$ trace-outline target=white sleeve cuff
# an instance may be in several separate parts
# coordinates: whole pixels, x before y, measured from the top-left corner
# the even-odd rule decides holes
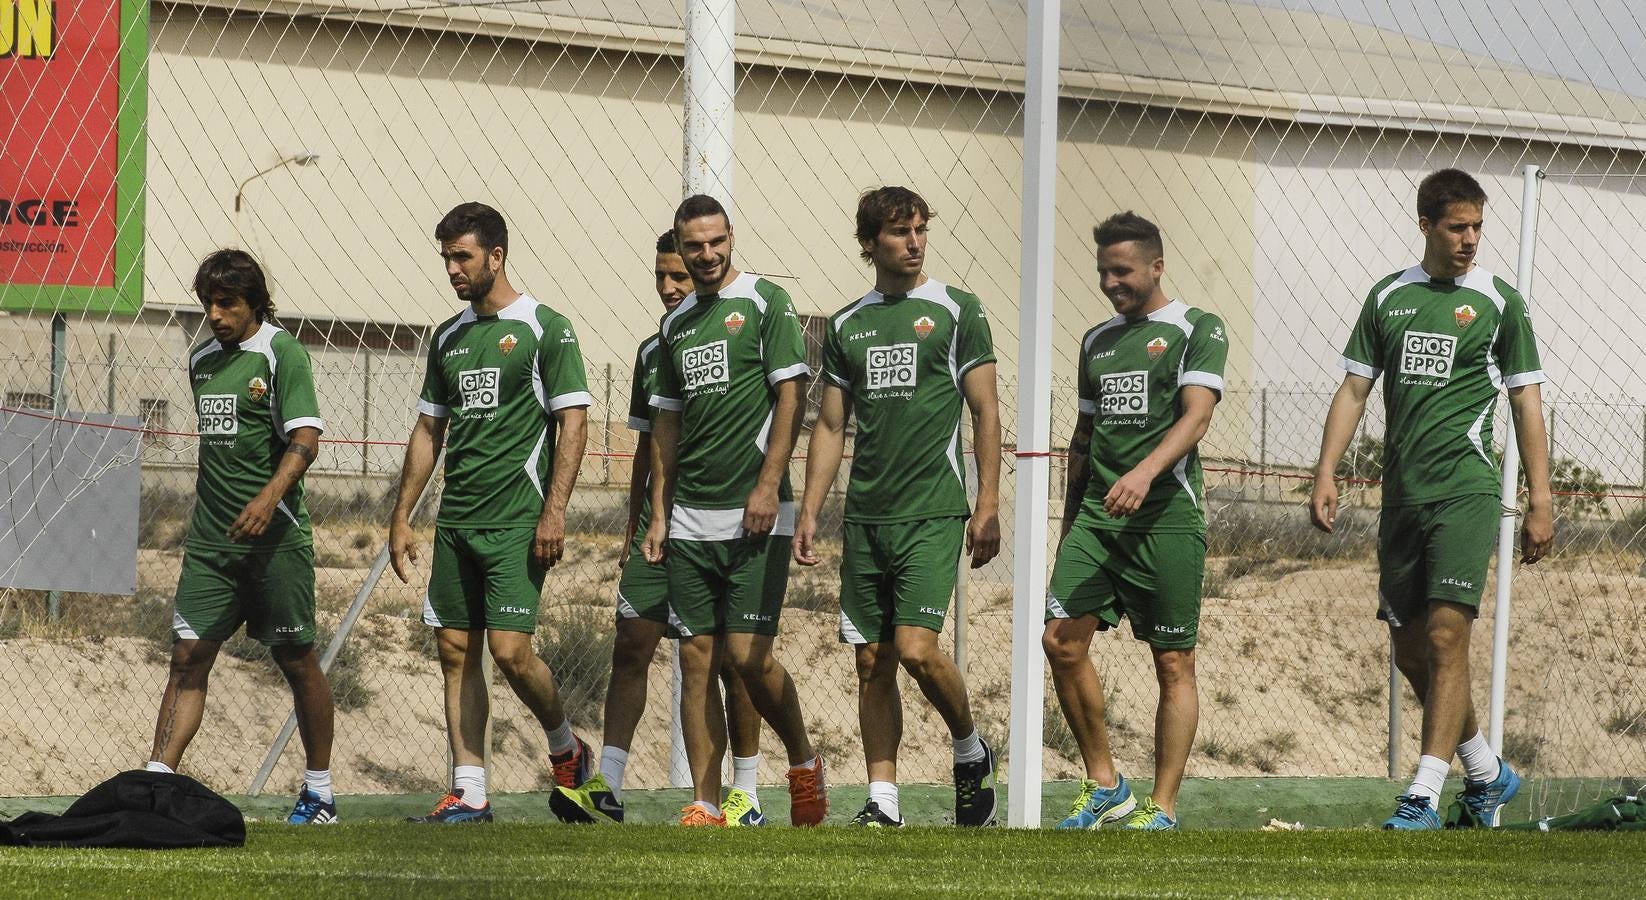
[[[1216,392],[1221,396],[1224,391],[1224,380],[1221,376],[1214,373],[1190,370],[1181,374],[1179,381],[1179,385],[1194,385],[1206,387]]]
[[[668,398],[656,394],[650,396],[649,401],[650,406],[660,409],[675,412],[679,412],[683,410],[683,403],[681,400]]]
[[[301,417],[292,419],[285,422],[283,426],[283,430],[284,434],[289,435],[298,428],[307,427],[312,427],[324,433],[324,423],[320,417],[316,416],[314,417]]]
[[[770,384],[774,385],[798,377],[805,377],[811,375],[811,370],[805,363],[801,362],[769,373],[767,377]]]
[[[1381,374],[1381,370],[1347,357],[1340,357],[1339,366],[1343,369],[1352,374],[1367,378],[1375,381]]]
[[[826,372],[826,377],[835,385],[844,390],[849,391],[851,386],[849,381],[840,377],[832,372]]]
[[[548,405],[549,411],[553,412],[572,407],[592,407],[593,400],[592,395],[586,391],[576,391],[556,396],[550,399]]]
[[[1544,372],[1540,369],[1508,376],[1504,382],[1506,388],[1516,388],[1528,385],[1545,383],[1547,378]]]
[[[1096,415],[1097,411],[1097,407],[1094,401],[1082,398],[1078,402],[1078,410],[1081,415],[1090,416]]]
[[[437,418],[448,418],[451,412],[447,406],[436,404],[420,399],[416,406],[417,411],[421,414]]]
[[[627,427],[631,430],[644,433],[649,433],[652,429],[649,419],[633,416],[629,416],[627,422]]]
[[[974,368],[985,363],[992,363],[996,361],[992,354],[986,354],[970,361],[960,366],[958,372],[962,375],[966,374]]]

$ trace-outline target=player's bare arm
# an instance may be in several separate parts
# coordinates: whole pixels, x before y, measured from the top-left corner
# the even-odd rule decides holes
[[[761,536],[769,534],[775,525],[779,507],[779,486],[790,462],[802,421],[803,410],[801,404],[806,380],[803,375],[780,382],[775,388],[776,397],[765,459],[754,487],[747,498],[742,526],[748,536]]]
[[[844,453],[845,428],[850,416],[851,404],[844,390],[833,384],[825,384],[821,405],[808,446],[804,493],[797,523],[792,552],[795,561],[805,566],[815,566],[820,560],[815,551],[814,542],[817,526],[817,517],[830,487],[836,478]]]
[[[652,468],[652,514],[642,552],[649,564],[660,564],[665,559],[668,522],[678,471],[678,443],[682,415],[677,411],[659,409],[654,417],[651,446]]]
[[[318,455],[320,430],[314,427],[304,426],[293,430],[288,437],[289,442],[271,479],[241,511],[228,530],[227,537],[234,542],[250,541],[264,534],[281,500],[299,481]]]
[[[1552,493],[1549,470],[1548,441],[1542,409],[1540,384],[1531,384],[1509,389],[1509,400],[1517,444],[1520,452],[1528,490],[1527,510],[1522,523],[1521,536],[1522,563],[1535,564],[1546,555],[1553,543]]]
[[[1093,429],[1093,416],[1083,414],[1078,417],[1076,427],[1070,439],[1067,463],[1065,499],[1059,542],[1066,538],[1080,509],[1090,478],[1090,448]]]
[[[546,567],[552,567],[561,559],[564,549],[566,511],[586,447],[587,435],[587,410],[583,407],[569,407],[554,411],[557,434],[551,481],[535,530],[532,553],[535,561]]]
[[[972,417],[973,448],[978,476],[978,492],[972,516],[967,524],[966,547],[971,559],[970,568],[980,568],[999,555],[1001,539],[999,516],[999,480],[1001,464],[1001,433],[995,363],[986,363],[973,368],[962,379],[962,392]]]
[[[434,471],[439,448],[443,442],[447,421],[443,418],[420,414],[407,443],[396,505],[391,516],[389,541],[392,567],[403,583],[409,583],[409,565],[416,563],[419,556],[416,538],[410,523],[411,513]]]
[[[639,529],[649,527],[649,521],[642,523],[640,517],[645,502],[649,494],[648,482],[652,466],[651,453],[651,436],[649,432],[639,432],[637,438],[635,451],[632,460],[628,499],[628,511],[623,544],[619,549],[618,564],[620,569],[625,565],[628,555],[628,548]]]
[[[1333,532],[1338,506],[1338,491],[1335,480],[1336,467],[1347,449],[1363,415],[1374,381],[1361,375],[1346,373],[1332,400],[1324,428],[1320,453],[1318,458],[1310,504],[1311,519],[1316,528],[1328,533]]]
[[[1200,385],[1185,385],[1179,395],[1180,412],[1177,419],[1158,444],[1146,457],[1111,486],[1104,499],[1104,510],[1116,518],[1132,516],[1140,509],[1155,479],[1172,467],[1195,447],[1204,436],[1209,426],[1219,395],[1217,391]]]

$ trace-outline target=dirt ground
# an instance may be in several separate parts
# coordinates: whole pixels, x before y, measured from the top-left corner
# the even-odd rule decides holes
[[[1211,561],[1198,655],[1201,719],[1190,775],[1377,775],[1385,772],[1388,725],[1387,633],[1374,618],[1375,571],[1370,562],[1311,562],[1233,557]],[[0,729],[0,795],[73,794],[145,759],[165,673],[169,600],[181,558],[178,550],[143,550],[138,598],[99,598],[69,606],[61,623],[27,615],[0,640],[0,701],[10,727]],[[1535,773],[1554,776],[1646,774],[1646,630],[1640,627],[1646,592],[1636,561],[1591,555],[1557,558],[1517,575],[1508,684],[1507,753]],[[447,761],[440,683],[429,631],[420,621],[422,584],[401,585],[390,572],[371,594],[333,681],[341,702],[333,764],[338,789],[347,793],[435,791],[447,784]],[[852,654],[837,642],[832,560],[816,570],[794,572],[777,653],[796,679],[812,735],[838,782],[862,782]],[[184,761],[184,770],[220,790],[244,793],[290,709],[289,694],[270,663],[244,641],[223,653],[214,672],[205,723]],[[598,746],[598,716],[616,579],[616,539],[575,540],[568,560],[551,572],[539,636],[543,644],[560,635],[563,685],[578,732]],[[984,568],[969,584],[967,680],[983,734],[1002,749],[1007,739],[1010,650],[1009,572]],[[1111,736],[1123,772],[1148,773],[1155,690],[1146,648],[1123,631],[1099,635],[1092,654],[1108,693]],[[504,791],[542,788],[547,778],[545,736],[503,682],[493,683],[493,788]],[[320,553],[319,586],[322,630],[333,631],[379,550],[375,531],[343,528],[319,534]],[[651,697],[631,753],[629,785],[659,787],[668,781],[671,665],[666,648],[651,665]],[[949,779],[948,734],[906,677],[901,781],[943,782]],[[1076,777],[1080,766],[1054,701],[1048,700],[1044,768],[1047,777]],[[1483,711],[1488,693],[1493,586],[1474,634],[1474,698]],[[279,760],[267,790],[294,791],[303,763],[295,738]],[[1415,764],[1419,715],[1408,691],[1402,707],[1401,770]],[[783,749],[765,729],[763,781],[783,782]]]

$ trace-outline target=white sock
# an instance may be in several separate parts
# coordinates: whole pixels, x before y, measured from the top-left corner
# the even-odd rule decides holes
[[[155,760],[149,760],[145,766],[145,771],[172,774],[177,774],[174,770],[162,762]]]
[[[709,801],[698,800],[693,803],[702,808],[713,818],[721,818],[723,814],[719,806]]]
[[[975,729],[968,737],[953,740],[954,759],[956,763],[972,763],[984,761],[986,756],[980,735]]]
[[[621,791],[624,774],[629,753],[625,750],[608,745],[602,748],[599,769],[599,775],[603,776],[615,798],[621,800]]]
[[[1476,735],[1458,746],[1457,751],[1468,781],[1479,783],[1491,782],[1500,775],[1500,762],[1496,753],[1492,751],[1484,735],[1478,731]]]
[[[757,777],[761,758],[759,753],[749,757],[740,757],[733,755],[732,760],[733,777],[732,788],[741,789],[749,795],[756,809],[760,808],[757,790]]]
[[[454,790],[462,790],[462,802],[467,806],[478,809],[487,805],[486,774],[484,766],[455,766],[453,772],[453,782]]]
[[[322,802],[330,803],[334,801],[331,772],[329,769],[323,770],[304,770],[304,784],[310,791],[319,796]]]
[[[877,804],[882,814],[895,821],[900,819],[898,788],[894,782],[872,781],[869,785],[869,799]]]
[[[792,769],[807,769],[816,768],[819,762],[819,756],[815,755],[813,757],[799,764],[791,766]]]
[[[1430,808],[1439,811],[1439,799],[1444,787],[1444,783],[1450,769],[1450,761],[1423,754],[1419,761],[1416,774],[1407,792],[1408,794],[1427,797],[1430,801]]]
[[[569,719],[564,719],[559,727],[546,731],[551,755],[561,756],[574,750],[577,746],[577,740],[570,723]]]

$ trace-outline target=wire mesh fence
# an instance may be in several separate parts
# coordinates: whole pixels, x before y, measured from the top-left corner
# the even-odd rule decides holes
[[[1211,544],[1200,658],[1202,724],[1189,774],[1382,775],[1387,769],[1387,634],[1375,620],[1376,484],[1355,487],[1339,537],[1314,533],[1301,510],[1343,339],[1368,287],[1416,258],[1411,196],[1425,171],[1454,164],[1479,174],[1491,195],[1482,266],[1513,272],[1519,166],[1534,161],[1548,169],[1532,302],[1547,370],[1546,410],[1560,495],[1554,556],[1517,574],[1506,753],[1537,777],[1615,776],[1646,771],[1646,687],[1640,675],[1646,422],[1638,297],[1646,268],[1634,238],[1645,216],[1640,72],[1604,35],[1639,27],[1628,9],[1585,5],[1566,23],[1507,4],[1549,40],[1527,45],[1343,12],[1339,4],[1091,1],[1064,4],[1055,314],[1054,371],[1054,447],[1075,425],[1074,362],[1081,333],[1111,313],[1094,283],[1090,227],[1129,207],[1163,226],[1170,293],[1219,314],[1230,327],[1229,384],[1205,444]],[[194,410],[182,363],[202,317],[186,287],[202,254],[228,243],[254,252],[275,279],[280,320],[312,355],[328,440],[310,475],[322,641],[336,628],[379,552],[432,326],[456,311],[429,233],[442,213],[462,200],[486,199],[510,220],[510,276],[577,325],[588,364],[591,436],[570,513],[571,549],[546,586],[537,646],[556,672],[577,730],[594,741],[607,677],[630,457],[626,402],[635,347],[656,329],[651,247],[681,195],[681,6],[676,2],[150,5],[143,309],[134,316],[69,311],[60,393],[52,378],[51,307],[0,317],[0,419],[55,409],[129,415],[144,427],[136,596],[45,595],[0,587],[0,705],[17,724],[0,743],[19,764],[0,776],[0,793],[73,793],[144,757],[164,676],[169,614],[193,490]],[[786,287],[810,328],[870,287],[850,234],[857,194],[878,184],[910,184],[937,210],[927,272],[981,296],[997,341],[1008,450],[1016,437],[1024,14],[1019,4],[759,0],[738,6],[735,218],[738,264]],[[433,635],[419,622],[424,585],[377,582],[331,676],[339,704],[336,768],[343,791],[437,790],[449,775]],[[825,565],[792,573],[777,654],[795,671],[813,735],[840,780],[862,780],[851,653],[836,642],[838,500],[829,506]],[[288,692],[260,646],[234,639],[215,670],[207,717],[184,766],[215,788],[243,790],[289,709]],[[962,580],[966,674],[983,732],[1003,744],[1008,716],[1014,458],[1002,472],[1006,554]],[[1129,636],[1103,635],[1095,647],[1122,769],[1148,769],[1155,677]],[[545,785],[547,745],[535,722],[501,681],[493,685],[493,786],[521,791]],[[665,649],[651,665],[651,695],[628,768],[633,786],[667,783],[671,666]],[[904,780],[945,781],[951,764],[944,725],[905,679]],[[1046,719],[1046,775],[1077,775],[1078,757],[1053,703]],[[1382,421],[1375,401],[1344,474],[1375,483]],[[282,757],[269,789],[295,788],[302,762],[294,746]],[[1557,57],[1588,42],[1608,66],[1577,72]],[[1490,646],[1477,627],[1473,674],[1482,699]],[[1401,745],[1414,760],[1418,713],[1407,695]],[[781,780],[782,754],[767,730],[765,781]],[[1051,513],[1065,485],[1054,459]]]

